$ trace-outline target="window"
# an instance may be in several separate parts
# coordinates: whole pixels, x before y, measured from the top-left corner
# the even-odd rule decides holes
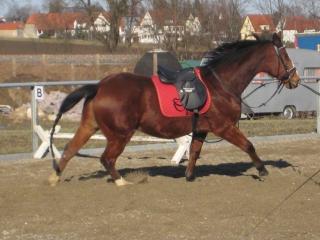
[[[266,31],[270,29],[270,26],[268,25],[260,25],[261,30],[262,30]]]

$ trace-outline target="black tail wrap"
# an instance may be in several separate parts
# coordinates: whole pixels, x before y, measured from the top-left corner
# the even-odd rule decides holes
[[[55,155],[53,149],[53,137],[55,132],[55,128],[64,113],[65,113],[71,109],[83,98],[87,100],[89,100],[93,98],[96,94],[98,89],[98,85],[96,84],[94,85],[86,85],[76,90],[68,95],[63,101],[60,107],[53,125],[50,135],[50,148],[53,160],[52,161],[53,167],[56,172],[58,176],[61,175],[61,171],[57,162],[55,158]]]

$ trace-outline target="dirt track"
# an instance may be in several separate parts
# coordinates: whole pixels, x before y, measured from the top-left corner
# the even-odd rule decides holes
[[[109,179],[96,159],[73,159],[64,174],[62,182],[56,188],[48,187],[46,180],[51,170],[51,163],[47,161],[21,161],[13,163],[0,162],[0,240],[18,239],[65,240],[78,239],[129,239],[153,239],[157,240],[186,239],[255,239],[262,240],[266,239],[315,240],[320,239],[320,174],[315,177],[264,220],[265,216],[310,176],[320,168],[320,139],[318,139],[298,141],[280,141],[276,143],[264,143],[256,144],[257,152],[266,162],[270,175],[263,182],[256,179],[256,171],[251,167],[248,156],[231,146],[213,147],[206,147],[198,164],[196,181],[188,184],[184,178],[184,166],[177,167],[169,164],[173,151],[164,151],[136,153],[124,153],[118,161],[118,167],[129,180],[137,181],[145,178],[147,182],[118,189]]]

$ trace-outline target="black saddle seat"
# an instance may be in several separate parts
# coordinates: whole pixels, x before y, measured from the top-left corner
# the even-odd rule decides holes
[[[198,79],[195,73],[193,68],[189,68],[183,69],[179,71],[173,71],[165,68],[161,66],[158,66],[158,74],[161,82],[168,84],[172,84],[176,87],[181,103],[186,109],[191,111],[195,111],[199,110],[203,106],[207,99],[207,95],[206,88],[202,81]]]
[[[193,69],[191,68],[182,69],[178,71],[175,71],[171,70],[159,65],[158,68],[158,74],[161,81],[162,82],[168,84],[174,84],[181,80],[186,80],[186,79],[189,74],[189,78],[193,76],[194,77]]]

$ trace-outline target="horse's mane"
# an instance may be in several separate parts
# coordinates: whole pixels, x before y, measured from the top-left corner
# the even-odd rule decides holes
[[[249,51],[250,47],[271,42],[270,40],[241,40],[234,42],[230,42],[224,43],[212,50],[207,52],[204,56],[205,60],[207,61],[203,62],[203,66],[207,66],[214,67],[222,63],[227,63],[239,58]]]

